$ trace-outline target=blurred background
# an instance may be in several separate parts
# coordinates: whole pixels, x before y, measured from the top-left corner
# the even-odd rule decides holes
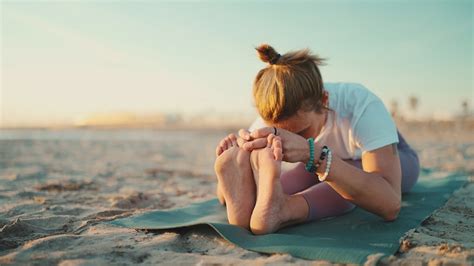
[[[470,176],[472,181],[450,199],[449,204],[416,231],[408,233],[401,248],[392,258],[406,265],[438,263],[433,258],[451,265],[468,265],[472,260],[474,173],[473,0],[325,1],[124,1],[112,0],[14,1],[0,0],[0,265],[19,264],[69,265],[136,264],[144,261],[150,264],[166,261],[172,264],[288,264],[308,265],[307,261],[280,255],[268,256],[241,249],[225,241],[212,230],[152,233],[112,227],[103,222],[151,210],[176,208],[216,197],[216,179],[214,167],[216,145],[226,135],[250,124],[257,117],[251,94],[253,78],[266,65],[258,59],[254,48],[263,43],[271,44],[280,53],[306,48],[327,59],[327,65],[321,67],[324,82],[360,82],[380,97],[391,112],[401,133],[420,157],[422,178],[447,178],[461,174]],[[454,243],[465,248],[442,248],[447,243]]]
[[[473,83],[473,1],[341,1],[272,2],[208,1],[199,2],[119,1],[1,1],[1,127],[82,127],[86,126],[153,127],[227,127],[247,126],[256,116],[251,96],[252,82],[258,70],[266,66],[257,57],[254,48],[262,43],[269,43],[281,53],[296,49],[309,48],[315,53],[328,59],[326,66],[321,67],[324,81],[362,83],[381,97],[394,115],[407,120],[452,120],[472,115],[474,94]]]

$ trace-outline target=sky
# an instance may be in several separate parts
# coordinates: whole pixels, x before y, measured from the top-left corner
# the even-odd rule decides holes
[[[275,1],[203,1],[199,2],[121,1],[0,1],[1,15],[0,126],[28,124],[70,123],[88,114],[115,112],[151,113],[164,112],[178,112],[183,114],[238,112],[252,114],[254,110],[251,93],[253,80],[258,71],[266,65],[258,59],[254,47],[267,42],[280,53],[306,48],[327,59],[327,65],[321,67],[323,80],[329,82],[354,82],[361,83],[378,95],[389,106],[392,101],[397,101],[401,110],[409,115],[444,117],[461,112],[461,101],[467,100],[472,108],[474,104],[473,67],[473,19],[474,7],[472,1]],[[411,95],[419,98],[419,108],[415,111],[409,110],[408,99]]]

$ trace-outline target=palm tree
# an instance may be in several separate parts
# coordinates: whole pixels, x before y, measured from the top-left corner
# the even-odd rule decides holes
[[[411,96],[409,99],[409,103],[410,107],[413,111],[417,111],[416,110],[418,107],[419,101],[417,97],[416,96]]]
[[[469,104],[467,100],[464,100],[462,103],[462,116],[466,118],[469,116]]]
[[[409,99],[409,104],[410,108],[413,112],[414,114],[417,111],[419,103],[418,97],[414,96],[410,96]],[[412,114],[412,118],[413,117],[416,115]]]
[[[398,101],[394,99],[391,102],[390,107],[391,115],[394,117],[398,117]]]

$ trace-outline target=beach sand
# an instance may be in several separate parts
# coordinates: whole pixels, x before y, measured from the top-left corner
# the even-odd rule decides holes
[[[213,167],[215,144],[228,132],[223,130],[205,131],[111,130],[71,129],[67,130],[3,130],[0,144],[0,264],[42,264],[77,265],[158,263],[175,264],[266,264],[331,265],[326,261],[307,261],[284,254],[266,255],[242,249],[225,240],[209,227],[203,226],[173,230],[147,232],[107,225],[103,222],[151,210],[181,207],[193,202],[214,198],[216,185]],[[426,123],[399,123],[399,129],[408,141],[419,153],[424,174],[432,178],[442,178],[454,172],[466,172],[470,177],[470,181],[454,193],[452,197],[418,227],[411,230],[402,237],[399,252],[383,260],[379,264],[410,265],[466,265],[474,263],[474,134],[474,128],[466,124]],[[378,259],[375,253],[367,264]]]

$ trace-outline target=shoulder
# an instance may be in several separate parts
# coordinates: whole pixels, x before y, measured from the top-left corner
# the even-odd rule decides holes
[[[324,88],[330,93],[339,97],[350,98],[354,96],[358,98],[370,96],[377,96],[372,92],[367,88],[367,87],[360,83],[350,82],[325,82],[324,84]],[[354,98],[351,99],[355,100]]]
[[[252,123],[249,127],[248,130],[251,132],[255,130],[255,129],[259,129],[260,128],[265,127],[267,126],[264,121],[260,116],[257,116],[257,117]]]
[[[362,112],[368,104],[374,101],[381,101],[378,97],[365,86],[359,83],[351,82],[328,82],[323,84],[329,95],[329,107],[338,113],[339,116],[351,118]]]

